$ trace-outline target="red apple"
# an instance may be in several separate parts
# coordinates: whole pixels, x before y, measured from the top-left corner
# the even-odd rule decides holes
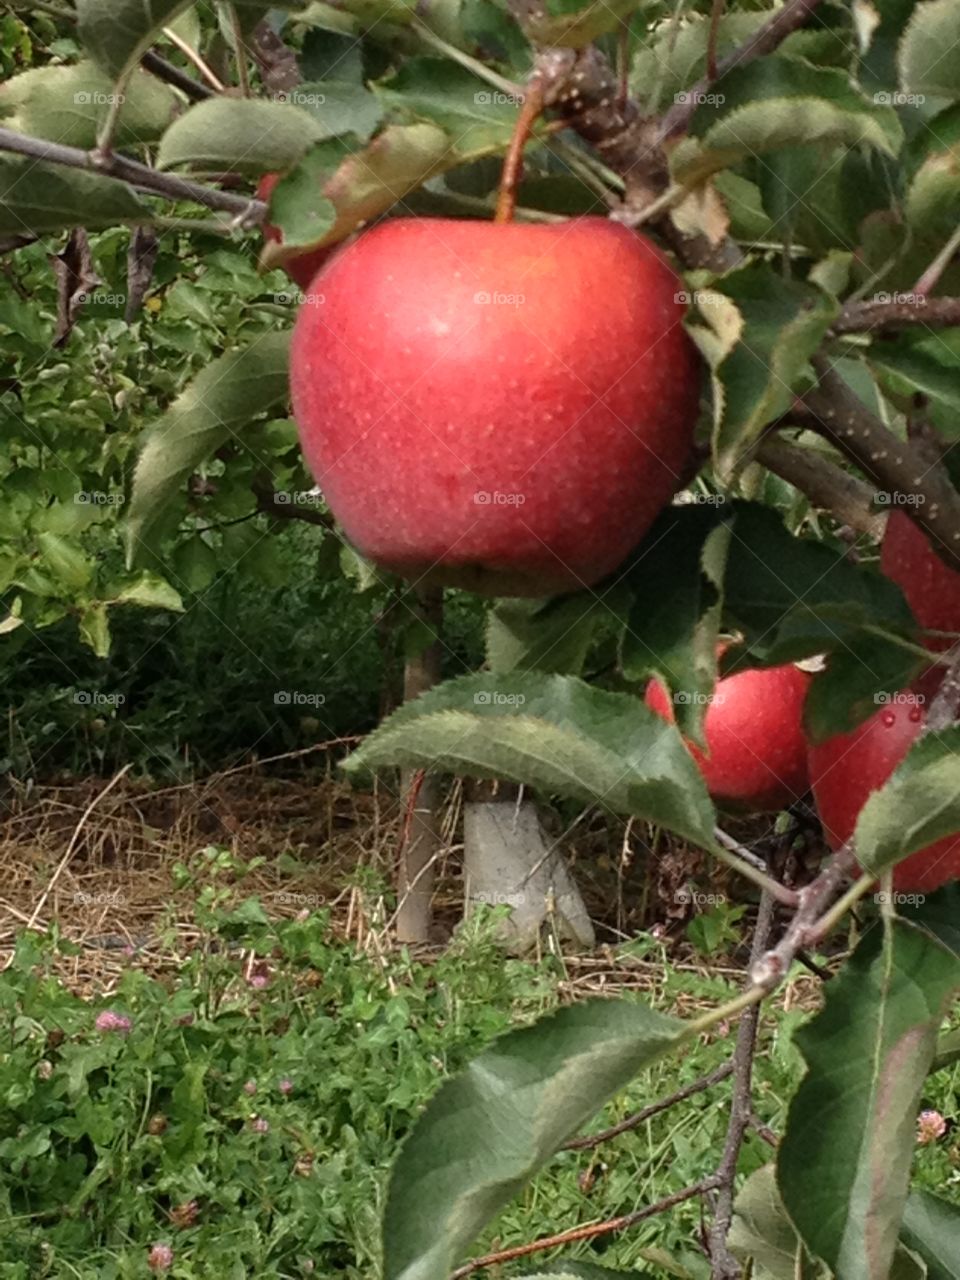
[[[700,361],[682,326],[681,283],[660,252],[648,240],[605,218],[586,217],[551,225],[399,218],[382,223],[329,263],[316,282],[316,294],[301,307],[293,336],[291,375],[294,411],[308,464],[347,535],[367,558],[410,579],[457,586],[485,594],[540,596],[590,585],[620,565],[682,482],[699,405]]]
[[[836,851],[853,835],[859,814],[871,793],[879,789],[893,773],[921,732],[927,706],[922,694],[907,691],[898,695],[852,732],[835,736],[824,743],[810,748],[809,763],[814,797],[828,842]],[[929,891],[960,876],[960,833],[938,841],[912,854],[894,868],[893,884],[897,892]]]
[[[779,811],[802,796],[809,789],[806,742],[802,725],[803,706],[811,677],[792,664],[770,668],[744,671],[719,680],[706,711],[704,726],[707,753],[688,741],[687,746],[700,769],[711,796],[720,803],[743,809]],[[674,722],[674,707],[662,682],[651,680],[644,699],[650,708],[664,718]]]
[[[903,512],[894,509],[890,515],[881,548],[881,567],[884,574],[900,586],[919,624],[924,628],[960,633],[960,574],[950,568],[937,556],[924,532]],[[930,649],[942,651],[950,647],[951,641],[947,637],[937,638],[931,637],[928,642]]]
[[[286,262],[283,268],[291,279],[303,290],[307,290],[317,272],[328,260],[338,245],[318,249],[310,250]],[[282,175],[275,173],[263,175],[258,184],[256,194],[258,199],[268,202],[274,188]],[[262,228],[265,240],[281,242],[283,233],[271,223],[264,223]]]

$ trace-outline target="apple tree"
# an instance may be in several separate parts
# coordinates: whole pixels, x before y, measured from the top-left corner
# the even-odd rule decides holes
[[[441,772],[575,800],[695,846],[741,875],[759,898],[746,986],[698,1020],[664,1016],[631,999],[584,1002],[502,1039],[436,1094],[400,1155],[385,1213],[384,1249],[387,1280],[445,1280],[496,1213],[643,1067],[731,1018],[738,1021],[729,1127],[721,1165],[663,1204],[464,1263],[457,1276],[628,1227],[688,1199],[705,1208],[701,1248],[713,1277],[951,1277],[960,1257],[960,1213],[950,1201],[909,1188],[916,1112],[926,1076],[957,1054],[939,1035],[960,986],[960,647],[960,498],[955,447],[960,406],[960,9],[954,0],[785,0],[780,5],[712,3],[350,0],[266,9],[250,2],[203,6],[78,0],[75,8],[44,6],[74,52],[60,63],[13,76],[1,91],[0,230],[6,247],[83,228],[240,239],[266,225],[261,265],[304,277],[291,357],[287,326],[238,326],[145,435],[124,514],[131,574],[143,556],[161,574],[165,531],[179,526],[190,475],[225,447],[238,476],[286,406],[288,364],[301,443],[327,501],[317,523],[341,526],[360,550],[428,593],[455,584],[491,594],[486,670],[428,688],[389,716],[347,763],[353,777],[399,765],[417,788]],[[813,789],[833,852],[810,880],[787,883],[725,830],[710,719],[722,684],[798,665],[809,668],[801,717]],[[819,951],[856,908],[862,938],[824,986],[823,1007],[797,1037],[807,1068],[769,1165],[740,1184],[737,1159],[751,1118],[750,1077],[759,1010],[801,957]],[[39,594],[21,565],[6,581],[10,631]],[[521,462],[532,501],[477,503],[476,492],[515,495]],[[551,1265],[551,1275],[611,1275],[577,1259]],[[68,542],[39,547],[78,579]],[[82,282],[84,249],[76,242],[63,272]],[[437,444],[443,434],[467,459],[460,475]],[[493,509],[489,542],[474,535],[483,505]],[[643,699],[648,680],[660,684],[664,715]],[[642,458],[644,448],[674,473],[669,485]],[[542,552],[564,562],[567,574],[544,574]]]

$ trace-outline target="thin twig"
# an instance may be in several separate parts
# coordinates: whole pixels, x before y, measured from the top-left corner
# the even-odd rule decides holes
[[[196,50],[174,30],[165,26],[162,30],[164,36],[179,49],[188,60],[193,63],[204,78],[217,93],[223,93],[226,88],[224,84]]]
[[[714,82],[735,68],[774,51],[787,37],[805,24],[822,0],[789,0],[749,39],[718,62],[713,76],[705,76],[683,95],[683,100],[675,104],[665,115],[660,124],[661,138],[666,139],[684,130],[696,110],[700,100]]]
[[[834,334],[854,333],[883,333],[916,324],[929,328],[960,326],[960,297],[928,297],[918,293],[898,298],[847,303],[831,327]]]
[[[722,1064],[712,1072],[702,1076],[667,1097],[647,1106],[615,1125],[596,1134],[571,1139],[559,1149],[565,1150],[589,1150],[636,1128],[647,1120],[694,1095],[705,1091],[730,1076],[735,1068],[732,1060]]]
[[[250,227],[258,224],[266,217],[268,206],[263,201],[235,195],[196,183],[165,172],[163,173],[113,152],[99,164],[95,162],[91,152],[33,137],[0,127],[0,150],[29,156],[52,163],[99,173],[128,183],[141,190],[153,192],[174,200],[191,201],[212,209],[235,213],[238,227]],[[143,215],[138,213],[137,222],[143,222]]]
[[[717,1170],[718,1185],[709,1237],[713,1280],[737,1280],[741,1273],[739,1265],[729,1252],[726,1241],[732,1220],[736,1172],[743,1140],[752,1117],[752,1075],[760,1008],[759,1002],[746,1009],[740,1019],[732,1065],[734,1078],[728,1128],[721,1160]],[[751,965],[756,964],[767,950],[774,925],[775,905],[772,895],[764,894],[760,901],[751,952]]]
[[[460,1280],[478,1270],[559,1246],[624,1230],[690,1199],[713,1190],[718,1184],[717,1176],[713,1175],[672,1194],[645,1208],[620,1217],[582,1227],[476,1258],[451,1273],[450,1280]]]
[[[947,269],[960,248],[960,224],[945,245],[919,279],[914,287],[913,293],[925,296],[933,292],[943,274]]]
[[[160,79],[179,89],[192,101],[201,101],[215,95],[209,87],[195,80],[185,72],[168,61],[152,50],[148,50],[141,58],[142,66]]]
[[[715,838],[721,846],[720,851],[714,851],[713,855],[731,867],[785,906],[794,907],[798,905],[799,899],[797,892],[786,887],[775,880],[767,873],[765,863],[717,826],[714,831]]]
[[[706,59],[706,78],[711,83],[715,81],[718,75],[717,54],[717,47],[720,23],[725,7],[725,0],[713,0],[711,10]]]
[[[248,64],[242,26],[235,4],[229,4],[228,9],[234,41],[234,52],[237,70],[238,86],[242,97],[247,98],[251,97]]]

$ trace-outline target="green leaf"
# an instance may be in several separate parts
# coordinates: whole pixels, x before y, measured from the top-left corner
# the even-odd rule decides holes
[[[809,358],[818,349],[838,310],[838,303],[813,287],[783,278],[765,263],[753,263],[725,277],[717,286],[736,308],[742,323],[736,344],[719,344],[712,365],[720,415],[714,431],[713,443],[716,472],[725,481],[732,480],[743,466],[749,446],[757,439],[766,425],[789,408],[795,392],[811,377]],[[714,322],[713,313],[716,292],[697,294],[699,310],[709,324]]]
[[[925,1190],[914,1190],[908,1197],[902,1225],[902,1240],[927,1263],[928,1280],[960,1280],[960,1207]]]
[[[343,134],[352,134],[365,142],[383,118],[383,107],[377,96],[361,83],[338,78],[321,81],[306,81],[285,93],[274,95],[277,99],[287,102],[311,114],[321,129],[320,137],[332,137]]]
[[[791,1104],[786,1132],[778,1150],[778,1181],[783,1200],[809,1251],[829,1264],[843,1280],[877,1280],[888,1275],[894,1258],[915,1141],[915,1118],[943,1016],[960,981],[960,958],[913,924],[895,917],[869,933],[827,989],[824,1009],[794,1037],[809,1069]]]
[[[388,765],[433,769],[479,777],[498,777],[604,806],[617,813],[641,816],[713,848],[714,812],[700,774],[674,726],[667,724],[631,695],[601,691],[571,677],[529,672],[473,675],[446,682],[395,711],[348,760],[345,767],[353,775]]]
[[[115,90],[112,80],[94,64],[86,61],[66,66],[48,66],[32,69],[14,77],[0,88],[0,112],[4,126],[29,135],[84,149],[93,147]],[[118,147],[133,147],[157,140],[173,120],[179,107],[179,99],[170,87],[139,69],[129,80],[123,91],[124,101],[119,113],[116,141]]]
[[[250,346],[230,351],[210,363],[186,388],[149,432],[137,463],[126,524],[127,558],[132,565],[141,546],[149,545],[150,534],[174,496],[195,468],[222,444],[262,412],[286,403],[289,341],[289,333],[274,332],[258,337]]]
[[[740,1262],[753,1262],[760,1270],[758,1274],[766,1280],[828,1280],[826,1270],[811,1262],[788,1215],[777,1187],[775,1165],[771,1163],[755,1171],[741,1187],[734,1204],[734,1216],[727,1239],[728,1248]]]
[[[505,673],[515,670],[536,670],[580,675],[591,644],[600,629],[606,624],[619,622],[625,601],[624,592],[615,586],[607,590],[600,588],[546,600],[511,599],[498,601],[487,617],[487,662],[492,672]]]
[[[308,153],[301,164],[275,187],[270,207],[283,234],[283,242],[267,242],[261,259],[266,268],[280,265],[295,254],[299,248],[335,244],[403,198],[410,191],[457,161],[446,133],[430,124],[389,125],[363,149],[347,156],[331,142],[321,142]]]
[[[532,1026],[508,1033],[474,1060],[464,1073],[443,1085],[420,1118],[402,1150],[392,1175],[384,1222],[385,1280],[444,1280],[480,1229],[512,1198],[562,1144],[642,1067],[676,1046],[684,1034],[684,1023],[627,1000],[594,1000],[568,1007]]]
[[[79,591],[91,581],[94,567],[88,557],[83,554],[75,544],[66,538],[50,532],[42,532],[36,535],[36,542],[42,554],[42,568],[51,574],[59,583],[72,592]]]
[[[80,616],[78,624],[81,638],[93,651],[97,657],[104,658],[108,656],[110,648],[110,631],[106,603],[99,602],[83,610]]]
[[[626,679],[636,681],[658,676],[669,693],[677,695],[674,704],[677,723],[683,735],[704,746],[703,720],[717,674],[716,645],[722,610],[722,588],[729,530],[722,522],[723,498],[716,504],[669,507],[659,518],[643,542],[636,562],[630,567],[627,579],[634,598],[621,643],[621,665]]]
[[[858,861],[874,874],[878,874],[910,854],[936,841],[960,831],[960,725],[940,732],[927,734],[918,740],[885,785],[871,794],[859,816],[854,837]]]
[[[197,593],[204,591],[210,584],[216,575],[218,565],[216,553],[200,535],[195,535],[179,546],[173,556],[172,564],[174,577],[191,591]]]
[[[115,81],[130,67],[138,62],[162,29],[190,4],[188,0],[84,0],[76,0],[79,38],[94,60]]]
[[[675,147],[669,161],[674,181],[693,187],[717,171],[735,165],[744,159],[787,147],[817,145],[871,146],[890,155],[896,155],[902,143],[902,130],[894,109],[876,104],[853,87],[846,71],[815,67],[804,59],[780,53],[738,68],[716,82],[706,102],[698,108],[691,125],[691,134]]]
[[[631,1271],[615,1270],[595,1264],[577,1261],[561,1261],[548,1264],[535,1276],[526,1278],[526,1280],[649,1280],[649,1274]]]
[[[216,96],[194,105],[170,127],[164,135],[157,153],[157,168],[168,169],[184,166],[207,171],[232,171],[256,175],[290,169],[300,161],[312,144],[330,136],[316,115],[300,107],[276,101]]]
[[[143,571],[136,580],[122,589],[110,602],[115,604],[128,603],[144,607],[165,609],[179,612],[184,609],[180,595],[166,580],[151,572]]]
[[[804,724],[809,738],[815,743],[823,742],[836,734],[850,732],[877,711],[877,693],[891,694],[903,689],[917,676],[924,660],[896,642],[874,634],[861,633],[850,637],[830,653],[826,669],[815,677],[804,705]]]
[[[507,148],[513,134],[521,100],[496,90],[466,69],[446,59],[419,57],[406,61],[394,75],[374,86],[374,91],[387,107],[436,125],[443,129],[453,141],[453,147],[462,161]]]
[[[113,227],[118,223],[151,223],[154,214],[127,184],[114,179],[37,160],[31,157],[0,153],[0,234],[18,234],[28,231],[38,235],[53,233],[78,225],[93,230]]]
[[[954,0],[922,0],[916,5],[911,19],[901,40],[898,52],[898,67],[902,88],[907,92],[954,98],[960,97],[960,8]]]
[[[893,398],[900,397],[905,409],[918,391],[929,400],[929,414],[932,422],[947,439],[960,439],[960,356],[945,342],[945,335],[920,340],[901,338],[874,343],[867,354],[867,360],[871,368],[877,372],[884,391]]]
[[[563,47],[582,48],[606,33],[619,30],[624,27],[626,19],[640,7],[641,0],[546,0],[545,5],[532,8],[522,23],[524,31],[532,43]]]
[[[842,553],[815,539],[795,537],[789,532],[776,512],[758,504],[737,503],[725,580],[725,616],[744,632],[748,649],[767,666],[797,660],[849,646],[865,628],[878,626],[910,639],[916,633],[912,615],[900,590],[883,575],[851,564]]]

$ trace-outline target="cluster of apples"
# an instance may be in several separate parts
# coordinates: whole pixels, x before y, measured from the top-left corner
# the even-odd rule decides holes
[[[712,796],[721,804],[752,810],[780,810],[811,790],[830,846],[838,850],[854,833],[858,817],[869,796],[887,781],[922,731],[928,706],[942,678],[942,670],[932,666],[913,687],[885,701],[878,711],[850,733],[838,735],[818,745],[808,745],[802,727],[802,710],[810,677],[792,664],[767,669],[747,671],[719,680],[705,715],[704,730],[707,754],[689,744]],[[891,513],[880,553],[882,570],[901,587],[921,627],[933,631],[960,632],[960,575],[943,564],[920,529],[901,511]],[[894,868],[894,889],[899,892],[925,892],[960,877],[960,835],[948,836],[912,854]],[[647,705],[666,718],[673,719],[673,709],[665,688],[652,680],[646,695]],[[931,639],[930,650],[945,650],[950,640]]]
[[[699,404],[702,364],[682,325],[686,299],[682,283],[653,242],[605,218],[584,217],[548,225],[405,218],[388,219],[336,253],[324,248],[295,259],[287,269],[310,294],[300,309],[293,335],[291,377],[294,412],[308,465],[346,535],[369,560],[416,582],[455,586],[488,595],[543,596],[590,586],[618,567],[685,480]],[[706,754],[689,744],[711,793],[721,804],[777,811],[813,789],[829,841],[837,848],[850,835],[867,796],[887,779],[922,729],[922,702],[893,701],[854,732],[809,749],[801,724],[810,675],[792,665],[739,673],[719,681],[705,717]],[[922,626],[960,631],[960,576],[944,567],[907,517],[894,511],[883,546],[883,569],[904,589]],[[897,867],[897,888],[928,888],[960,874],[959,836],[925,848]],[[668,693],[654,680],[645,695],[652,710],[672,719]],[[258,193],[268,199],[277,176],[264,178]]]

